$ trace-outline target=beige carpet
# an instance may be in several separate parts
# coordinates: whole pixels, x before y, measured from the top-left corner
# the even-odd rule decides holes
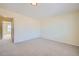
[[[16,44],[13,44],[8,41],[0,41],[0,56],[78,56],[79,54],[79,47],[74,46],[70,45],[57,42],[51,40],[41,39],[33,39],[35,40],[31,40],[24,42]]]

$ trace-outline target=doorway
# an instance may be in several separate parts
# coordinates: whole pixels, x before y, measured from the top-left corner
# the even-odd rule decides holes
[[[2,35],[2,39],[5,40],[11,40],[11,22],[7,21],[2,21],[2,28],[3,30]]]
[[[0,35],[2,40],[5,41],[9,41],[13,43],[14,43],[14,23],[13,18],[5,17],[0,17],[0,21],[1,23],[0,24],[1,28],[0,26],[1,34],[2,35]]]

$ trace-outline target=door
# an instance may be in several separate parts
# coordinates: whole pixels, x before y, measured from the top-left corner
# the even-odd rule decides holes
[[[0,15],[0,40],[2,40],[2,19],[3,19]]]
[[[8,39],[12,41],[13,43],[14,41],[14,23],[13,18],[4,17],[3,16],[1,20],[0,18],[1,23],[0,21],[0,27],[1,31],[0,32],[1,32],[1,36],[2,40],[8,40]]]
[[[2,38],[4,40],[11,40],[11,22],[9,21],[4,21],[6,20],[2,21],[2,28],[3,30],[2,35],[3,33]]]

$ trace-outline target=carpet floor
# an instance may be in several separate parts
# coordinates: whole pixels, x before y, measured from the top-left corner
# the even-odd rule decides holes
[[[9,41],[0,41],[0,56],[79,56],[79,47],[78,46],[74,46],[70,45],[57,42],[51,40],[41,39],[33,39],[35,40],[30,40],[20,43],[14,44]]]

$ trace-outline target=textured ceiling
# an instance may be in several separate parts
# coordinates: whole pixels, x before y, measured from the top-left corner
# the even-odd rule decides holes
[[[79,4],[77,3],[38,3],[37,6],[33,6],[29,3],[24,3],[26,4],[22,3],[8,3],[10,4],[6,3],[2,4],[4,3],[0,3],[0,8],[2,8],[12,11],[22,14],[26,16],[37,18],[40,17],[46,17],[56,15],[61,13],[65,13],[74,11],[79,10]]]

